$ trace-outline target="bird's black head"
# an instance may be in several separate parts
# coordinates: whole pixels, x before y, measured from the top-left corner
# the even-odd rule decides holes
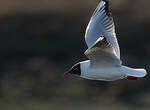
[[[81,73],[80,63],[78,63],[74,65],[68,72],[64,73],[64,76],[68,76],[66,75],[71,74],[79,75],[80,77]]]

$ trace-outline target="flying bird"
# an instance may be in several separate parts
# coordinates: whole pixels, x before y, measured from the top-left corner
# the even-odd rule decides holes
[[[101,0],[94,12],[88,25],[86,31],[85,36],[85,40],[88,47],[89,48],[85,51],[85,55],[89,58],[89,60],[83,61],[76,64],[67,72],[63,75],[66,76],[69,74],[74,74],[86,79],[95,80],[112,81],[122,79],[124,78],[134,80],[144,77],[147,73],[145,69],[136,69],[125,66],[123,66],[121,61],[120,58],[120,51],[117,39],[116,37],[115,28],[114,22],[111,14],[109,10],[109,4],[108,0]]]

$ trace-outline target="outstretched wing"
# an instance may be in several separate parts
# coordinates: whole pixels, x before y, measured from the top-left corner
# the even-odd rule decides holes
[[[91,47],[86,50],[85,55],[89,58],[91,62],[91,66],[97,66],[101,65],[102,66],[120,66],[121,64],[120,58],[119,60],[118,58],[113,47],[112,46],[107,40],[105,36],[101,36]]]
[[[98,40],[100,36],[105,36],[105,39],[106,37],[108,43],[111,44],[112,48],[113,48],[116,55],[120,60],[120,51],[116,36],[114,23],[113,20],[113,19],[109,10],[109,4],[108,0],[101,0],[101,1],[98,6],[94,12],[92,17],[87,27],[85,36],[85,40],[88,46],[89,47],[90,47]]]

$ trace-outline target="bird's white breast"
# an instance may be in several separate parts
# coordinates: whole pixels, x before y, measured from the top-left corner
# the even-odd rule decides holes
[[[101,67],[97,66],[98,67],[91,67],[90,64],[90,60],[86,60],[88,61],[80,62],[81,66],[81,77],[88,79],[95,80],[100,80],[111,81],[119,79],[123,79],[125,76],[125,74],[121,72],[119,67],[106,67],[108,66],[104,67],[106,66]]]

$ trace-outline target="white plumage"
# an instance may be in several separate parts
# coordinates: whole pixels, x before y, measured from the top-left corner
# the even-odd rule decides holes
[[[81,62],[75,65],[67,72],[63,75],[65,76],[70,73],[79,75],[81,77],[88,79],[94,80],[98,80],[111,81],[125,78],[130,79],[136,79],[142,77],[144,77],[147,73],[145,69],[135,69],[125,66],[122,65],[120,59],[120,51],[117,39],[116,37],[115,28],[114,24],[113,19],[109,10],[109,4],[107,0],[101,0],[101,1],[93,14],[93,15],[87,27],[85,35],[85,40],[88,47],[89,48],[85,51],[85,55],[89,58],[89,60]]]
[[[94,80],[102,80],[109,81],[126,78],[133,79],[140,77],[144,77],[146,74],[146,70],[144,69],[135,69],[124,66],[121,65],[120,56],[120,51],[116,36],[114,23],[110,12],[109,11],[109,4],[107,0],[102,0],[99,4],[94,13],[87,27],[85,36],[85,40],[87,44],[88,48],[85,53],[85,54],[89,59],[89,60],[81,62],[80,61],[81,69],[81,77]]]

